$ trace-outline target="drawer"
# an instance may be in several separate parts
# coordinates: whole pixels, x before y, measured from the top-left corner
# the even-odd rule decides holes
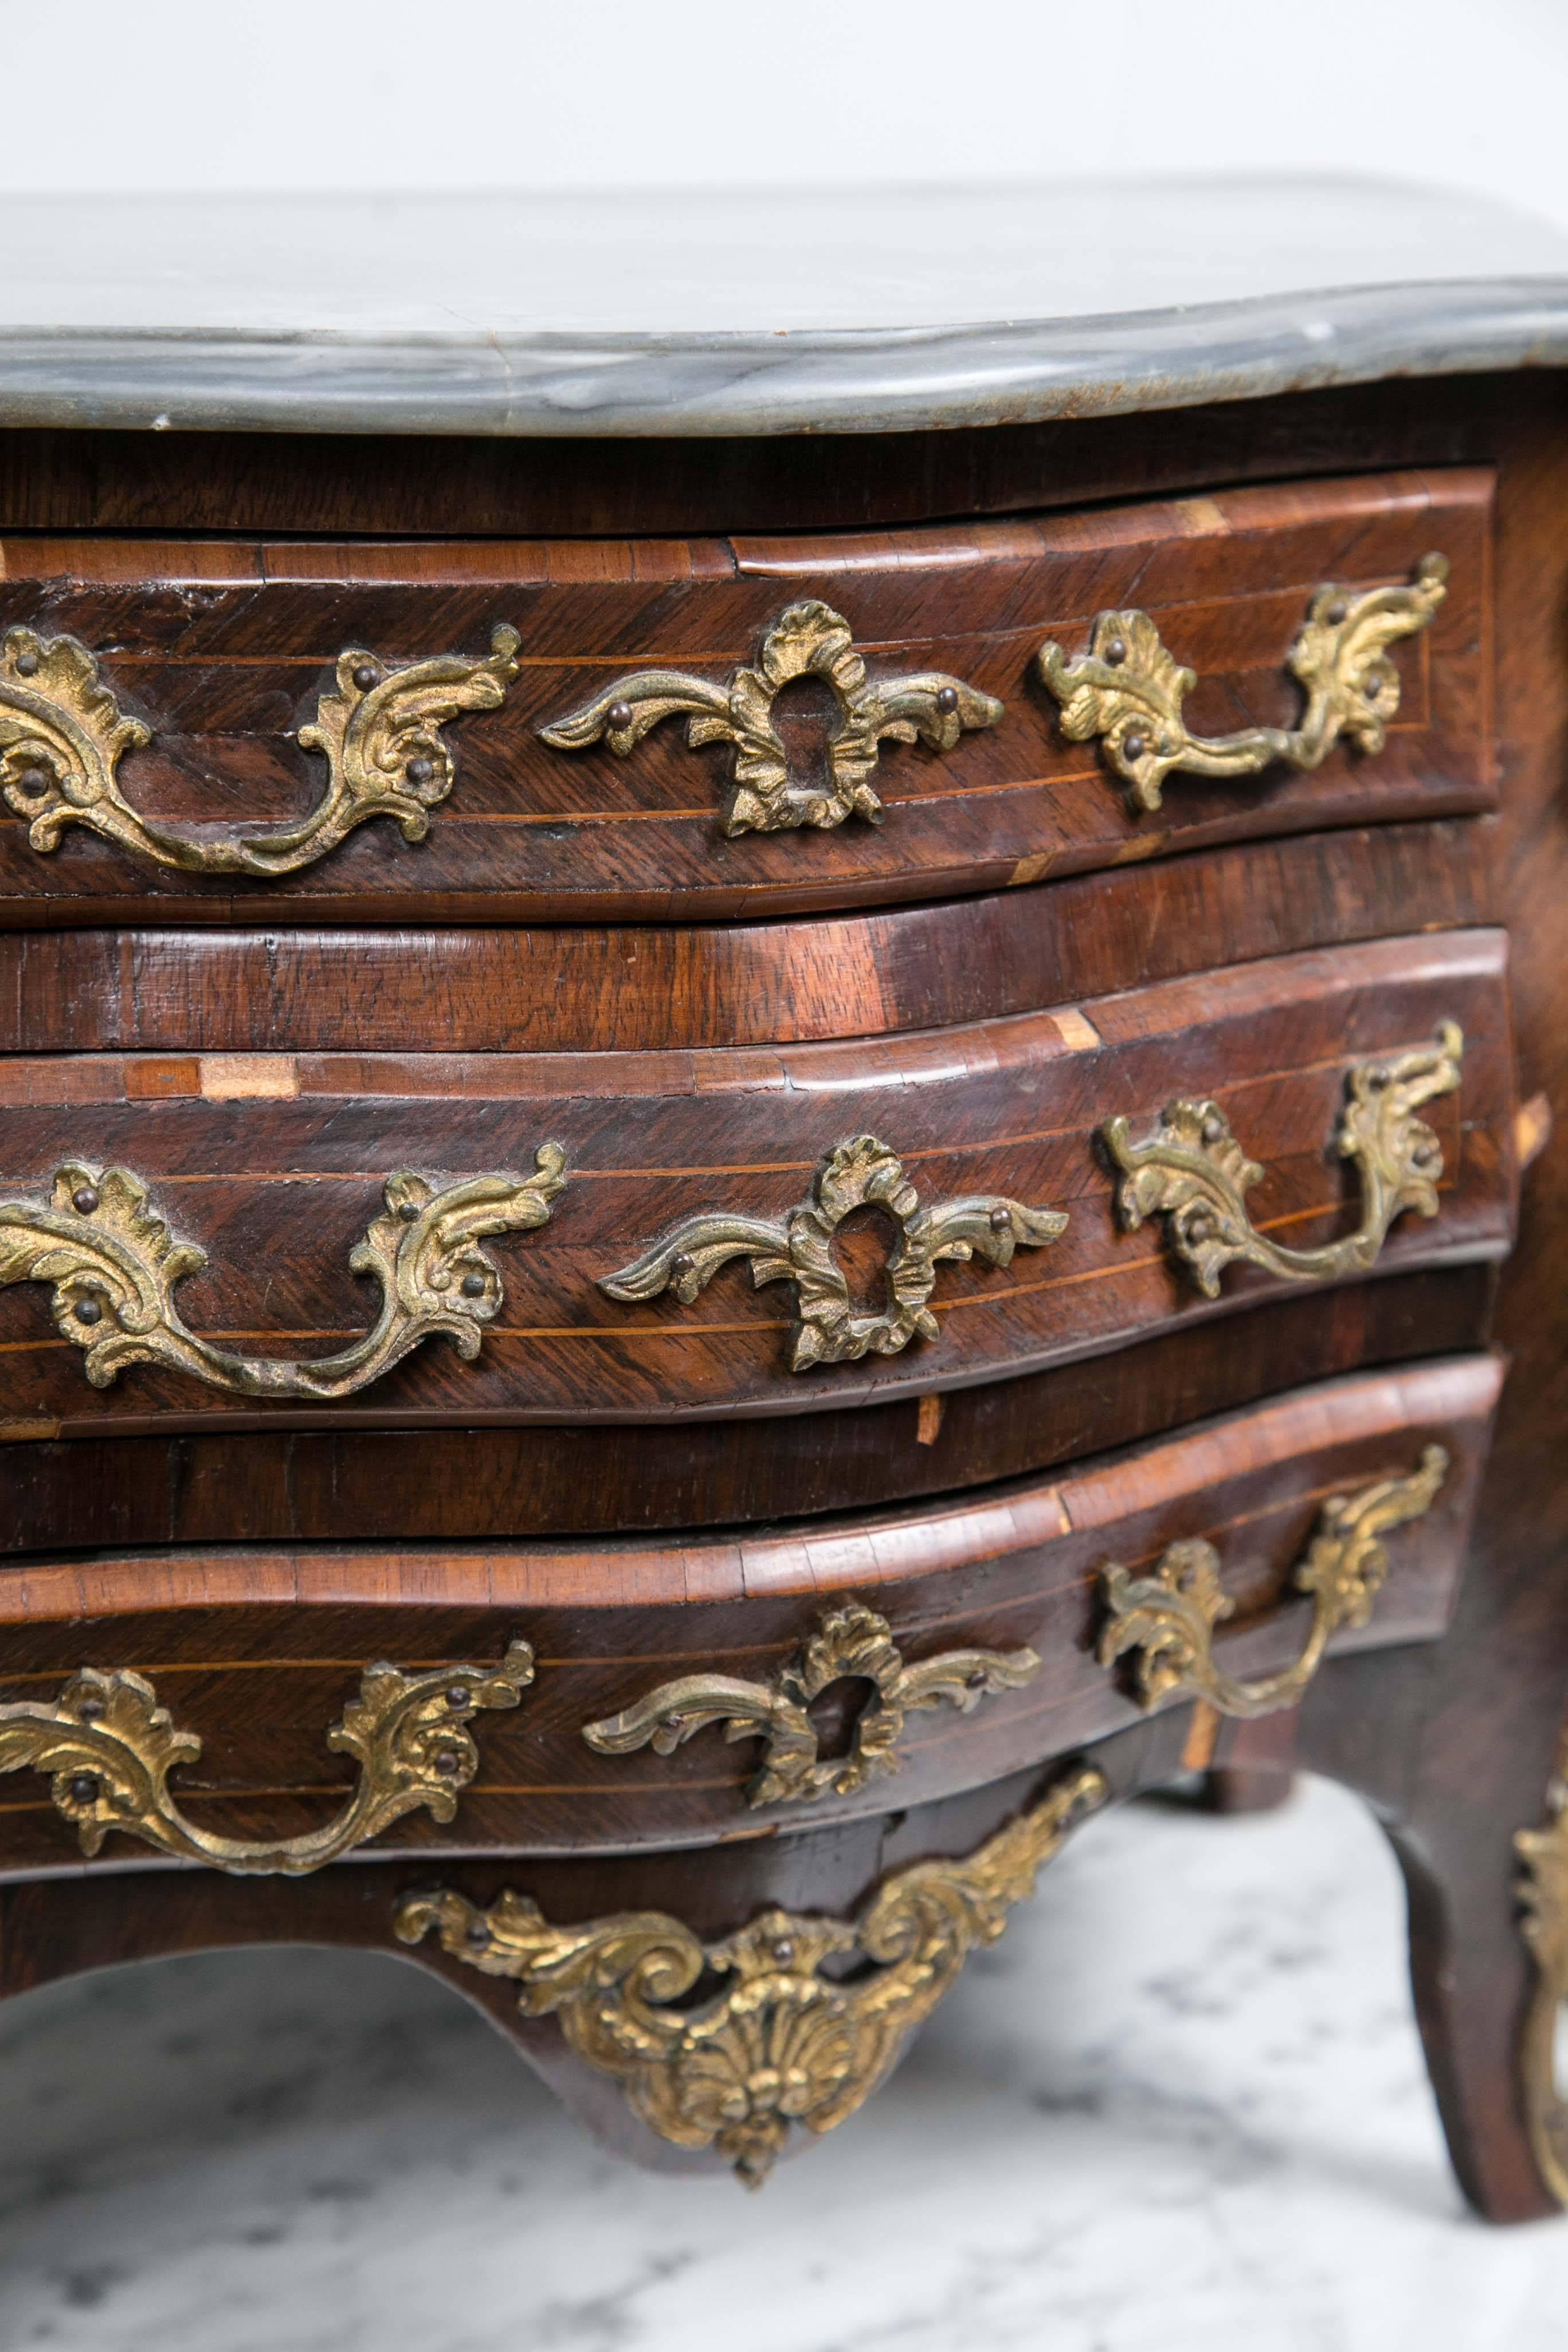
[[[376,1833],[384,1849],[626,1850],[820,1823],[972,1789],[1126,1727],[1150,1707],[1184,1704],[1208,1675],[1219,1715],[1310,1702],[1320,1655],[1435,1639],[1447,1624],[1500,1376],[1495,1359],[1474,1355],[1321,1384],[1133,1451],[913,1509],[812,1519],[753,1533],[570,1546],[201,1549],[17,1565],[0,1571],[5,1664],[0,1706],[0,1871],[76,1866],[76,1839],[37,1773],[60,1772],[66,1811],[107,1824],[115,1759],[190,1735],[169,1769],[177,1810],[208,1842],[327,1838],[355,1779],[375,1775],[389,1710],[420,1708],[424,1782],[455,1800],[447,1820],[417,1804]],[[1190,1682],[1161,1692],[1151,1610],[1180,1614],[1200,1627]],[[349,1738],[326,1743],[369,1662],[385,1659],[403,1679],[368,1689]],[[227,1868],[302,1868],[332,1857],[318,1848],[291,1858],[202,1854]],[[146,1843],[110,1828],[103,1863],[145,1859]],[[93,1679],[132,1669],[151,1692]]]
[[[683,1054],[12,1058],[0,1066],[0,1415],[12,1435],[82,1434],[294,1419],[416,1423],[616,1420],[817,1411],[992,1380],[1116,1348],[1142,1334],[1323,1282],[1504,1255],[1514,1222],[1513,1097],[1501,934],[1475,930],[1270,960],[1017,1018],[853,1044]]]
[[[1493,804],[1489,733],[1490,474],[1458,469],[1240,491],[1059,519],[856,536],[665,541],[357,543],[19,538],[5,542],[0,667],[0,922],[409,920],[732,918],[976,892],[1253,836],[1477,811]],[[1221,774],[1173,772],[1157,811],[1139,806],[1125,725],[1086,736],[1040,668],[1047,645],[1072,662],[1097,647],[1096,614],[1144,615],[1164,653],[1139,638],[1107,680],[1199,737],[1296,727],[1310,713],[1300,638],[1315,597],[1361,635],[1339,647],[1358,700],[1301,751]],[[1408,584],[1429,552],[1449,564],[1443,601],[1390,634],[1356,600]]]

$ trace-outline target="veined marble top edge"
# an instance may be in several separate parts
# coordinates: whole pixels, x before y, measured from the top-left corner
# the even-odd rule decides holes
[[[1171,408],[1370,381],[1568,364],[1568,272],[1563,275],[1373,285],[1100,316],[862,331],[839,328],[731,333],[440,332],[0,326],[0,425],[542,437],[693,437],[891,431],[1026,423]]]

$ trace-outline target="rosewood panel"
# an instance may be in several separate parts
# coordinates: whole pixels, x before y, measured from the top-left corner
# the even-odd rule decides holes
[[[153,731],[121,765],[122,787],[142,814],[166,824],[252,827],[298,819],[321,793],[325,766],[293,740],[350,646],[394,663],[485,650],[498,621],[521,632],[521,670],[501,708],[455,721],[458,782],[418,847],[377,819],[296,876],[263,880],[174,873],[73,825],[53,853],[32,850],[20,816],[0,821],[0,922],[41,925],[161,916],[175,921],[395,920],[730,918],[983,890],[1255,835],[1476,810],[1492,804],[1489,709],[1490,475],[1474,468],[1249,490],[1085,515],[850,536],[659,541],[270,542],[15,539],[5,543],[0,622],[71,635],[100,655],[104,681]],[[719,823],[731,752],[689,750],[679,721],[661,724],[628,757],[552,750],[537,731],[627,670],[673,667],[720,682],[755,658],[761,634],[789,603],[814,596],[843,612],[874,677],[947,670],[1006,703],[1000,725],[964,736],[950,755],[885,744],[877,775],[886,823],[725,838]],[[1395,647],[1404,700],[1384,751],[1368,759],[1339,749],[1311,775],[1272,772],[1258,783],[1183,779],[1156,819],[1134,817],[1094,747],[1068,744],[1031,663],[1047,636],[1077,651],[1097,610],[1136,601],[1200,680],[1187,708],[1195,728],[1291,723],[1300,701],[1285,661],[1316,585],[1402,581],[1432,547],[1452,559],[1450,592],[1431,631]],[[825,759],[826,717],[802,686],[778,711],[793,764],[804,782]]]
[[[453,1540],[707,1528],[888,1504],[1044,1469],[1245,1405],[1279,1390],[1352,1370],[1474,1349],[1487,1340],[1497,1268],[1481,1263],[1274,1297],[1225,1320],[1181,1324],[1101,1358],[940,1395],[931,1392],[858,1411],[658,1424],[247,1429],[175,1435],[50,1437],[38,1423],[0,1424],[0,1555],[103,1547],[247,1541]]]
[[[801,921],[714,925],[412,928],[82,929],[0,932],[0,1051],[128,1051],[179,1055],[397,1050],[423,1035],[453,1051],[607,1052],[808,1042],[941,1026],[1076,1001],[1209,967],[1399,932],[1458,928],[1490,919],[1489,855],[1495,818],[1360,828],[1245,844],[985,897]]]
[[[211,1256],[182,1286],[191,1326],[225,1347],[321,1356],[354,1335],[345,1261],[401,1168],[446,1182],[497,1171],[526,1172],[547,1140],[563,1148],[567,1185],[544,1229],[497,1244],[506,1296],[476,1362],[433,1340],[346,1406],[279,1407],[306,1420],[660,1419],[748,1412],[802,1412],[981,1381],[1105,1350],[1177,1318],[1186,1323],[1289,1286],[1252,1267],[1232,1267],[1212,1303],[1173,1265],[1158,1225],[1123,1232],[1097,1137],[1116,1113],[1147,1133],[1172,1096],[1215,1097],[1267,1179],[1252,1198],[1258,1225],[1303,1248],[1354,1225],[1353,1186],[1335,1145],[1350,1063],[1429,1043],[1439,1022],[1458,1021],[1468,1039],[1461,1088],[1426,1107],[1446,1158],[1438,1217],[1398,1219],[1376,1264],[1388,1271],[1500,1255],[1512,1229],[1512,1092],[1501,934],[1475,930],[1272,960],[1042,1013],[889,1040],[759,1051],[587,1056],[300,1055],[283,1064],[102,1057],[11,1061],[0,1068],[4,1199],[42,1201],[58,1162],[125,1163],[145,1181],[172,1228]],[[794,1280],[754,1291],[733,1264],[686,1307],[670,1293],[625,1305],[597,1288],[684,1218],[706,1213],[777,1220],[808,1195],[823,1155],[869,1132],[900,1158],[924,1202],[995,1194],[1069,1218],[1060,1237],[999,1265],[942,1263],[931,1297],[941,1332],[890,1354],[790,1371],[800,1293]],[[67,1433],[212,1423],[256,1403],[148,1364],[94,1391],[73,1343],[47,1328],[45,1293],[18,1284],[0,1297],[0,1417]],[[840,1248],[852,1298],[879,1312],[887,1237],[846,1226]]]
[[[5,1699],[48,1697],[78,1666],[137,1667],[205,1752],[179,1775],[182,1798],[226,1835],[281,1837],[310,1827],[342,1798],[344,1772],[322,1743],[366,1660],[385,1655],[409,1670],[499,1655],[514,1633],[533,1643],[538,1676],[520,1708],[477,1727],[482,1763],[449,1828],[414,1816],[387,1835],[395,1845],[566,1852],[697,1841],[802,1816],[798,1803],[747,1811],[743,1794],[757,1752],[704,1731],[672,1756],[595,1754],[581,1738],[584,1723],[624,1708],[668,1678],[705,1671],[765,1680],[814,1629],[821,1610],[854,1598],[881,1612],[910,1662],[975,1645],[1011,1653],[1027,1643],[1044,1662],[1034,1678],[962,1714],[945,1706],[906,1717],[900,1775],[812,1807],[822,1823],[973,1787],[1134,1722],[1139,1711],[1121,1683],[1094,1658],[1100,1571],[1110,1559],[1146,1573],[1168,1542],[1202,1536],[1216,1546],[1237,1617],[1218,1637],[1222,1664],[1233,1674],[1273,1673],[1299,1653],[1311,1610],[1288,1585],[1329,1496],[1413,1471],[1424,1445],[1440,1442],[1451,1465],[1431,1510],[1387,1538],[1391,1572],[1366,1629],[1336,1636],[1335,1650],[1431,1640],[1447,1622],[1502,1367],[1476,1356],[1327,1384],[1051,1480],[985,1489],[911,1511],[805,1523],[735,1537],[485,1549],[216,1549],[17,1565],[0,1573]],[[0,1788],[0,1864],[14,1872],[64,1860],[72,1843],[42,1784],[18,1775]],[[821,1729],[828,1754],[866,1694],[835,1684],[824,1696]]]

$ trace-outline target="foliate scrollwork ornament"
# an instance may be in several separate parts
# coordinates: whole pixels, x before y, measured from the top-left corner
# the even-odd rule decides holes
[[[489,1975],[518,1980],[523,2013],[557,2016],[569,2046],[592,2066],[624,2084],[632,2110],[664,2139],[689,2149],[715,2146],[746,2187],[761,2186],[796,2125],[819,2135],[846,2120],[889,2072],[911,2030],[931,2012],[974,1949],[994,1942],[1076,1820],[1105,1801],[1108,1784],[1095,1768],[1070,1770],[1036,1807],[1001,1830],[964,1861],[927,1860],[889,1876],[854,1922],[769,1910],[726,1940],[706,1945],[678,1918],[658,1913],[625,1913],[571,1927],[553,1927],[531,1899],[509,1891],[484,1911],[452,1891],[407,1897],[397,1909],[395,1932],[411,1945],[435,1927],[445,1952]],[[686,2001],[706,1975],[727,1980],[709,1999]]]
[[[0,1773],[29,1769],[51,1775],[54,1805],[76,1827],[82,1853],[94,1857],[111,1831],[137,1839],[166,1854],[205,1864],[231,1874],[304,1874],[322,1867],[421,1808],[446,1824],[479,1764],[478,1749],[468,1725],[477,1711],[514,1708],[533,1676],[533,1654],[526,1641],[515,1640],[496,1666],[458,1664],[411,1675],[384,1662],[366,1666],[358,1694],[326,1736],[327,1747],[355,1760],[357,1780],[333,1819],[317,1830],[285,1840],[235,1840],[204,1829],[186,1817],[168,1784],[172,1769],[195,1765],[203,1749],[199,1737],[176,1727],[151,1682],[134,1671],[83,1669],[71,1678],[57,1701],[0,1704]]]
[[[487,657],[446,655],[390,670],[365,650],[346,649],[337,660],[335,689],[321,696],[314,721],[298,730],[300,746],[326,755],[327,789],[309,815],[296,824],[250,835],[193,835],[145,820],[124,796],[117,775],[121,757],[153,740],[145,723],[121,711],[88,647],[69,636],[44,638],[29,628],[13,627],[0,642],[0,795],[27,823],[30,846],[51,853],[68,826],[80,825],[163,866],[195,873],[277,877],[313,864],[371,817],[392,816],[410,844],[426,838],[431,814],[453,788],[455,761],[441,730],[464,712],[495,709],[517,673],[518,632],[499,624]]]
[[[618,1756],[648,1746],[667,1756],[704,1727],[723,1721],[727,1741],[763,1740],[765,1753],[746,1793],[749,1805],[758,1807],[856,1793],[873,1779],[900,1769],[899,1748],[907,1714],[947,1702],[967,1715],[986,1696],[1026,1686],[1040,1671],[1041,1659],[1028,1647],[1005,1652],[964,1647],[909,1664],[894,1643],[887,1619],[857,1601],[823,1613],[814,1633],[766,1683],[705,1672],[666,1682],[617,1715],[584,1726],[583,1738],[598,1753]],[[839,1679],[861,1680],[871,1688],[854,1722],[846,1755],[824,1759],[809,1708],[829,1685]]]
[[[1566,1742],[1548,1793],[1546,1824],[1516,1832],[1514,1845],[1521,1867],[1517,1883],[1521,1930],[1536,1966],[1536,1984],[1525,2021],[1521,2047],[1523,2101],[1532,2150],[1544,2183],[1560,2203],[1568,2208],[1568,2105],[1558,2087],[1556,2053],[1561,2011],[1568,1997],[1568,1746]]]
[[[1215,1654],[1214,1628],[1233,1613],[1235,1604],[1219,1585],[1219,1555],[1205,1539],[1185,1539],[1168,1545],[1151,1576],[1134,1577],[1116,1563],[1101,1571],[1100,1590],[1107,1614],[1097,1648],[1100,1664],[1110,1668],[1129,1653],[1135,1654],[1134,1689],[1145,1710],[1174,1695],[1202,1699],[1228,1717],[1254,1718],[1298,1705],[1336,1632],[1366,1627],[1390,1566],[1382,1537],[1428,1511],[1448,1472],[1448,1454],[1439,1444],[1426,1446],[1415,1474],[1385,1480],[1326,1501],[1307,1552],[1293,1572],[1293,1588],[1313,1602],[1312,1625],[1294,1664],[1270,1677],[1247,1682],[1223,1672]]]
[[[763,635],[757,665],[736,669],[726,687],[675,670],[646,670],[620,678],[588,702],[540,730],[544,741],[563,751],[579,751],[603,739],[615,755],[626,758],[647,733],[667,717],[688,713],[687,742],[693,750],[719,741],[734,746],[733,781],[721,824],[725,835],[837,826],[852,814],[880,823],[883,804],[869,782],[885,739],[910,744],[920,738],[937,752],[952,751],[963,730],[993,726],[1005,715],[1003,703],[948,674],[930,671],[872,681],[846,620],[825,603],[812,599],[787,607]],[[826,682],[837,707],[827,747],[826,783],[792,781],[786,746],[773,719],[775,698],[792,682],[813,676]]]
[[[625,1303],[647,1301],[671,1286],[681,1305],[689,1305],[729,1259],[748,1257],[754,1287],[786,1280],[795,1285],[799,1318],[792,1341],[790,1370],[898,1353],[914,1338],[937,1339],[941,1328],[929,1305],[940,1260],[980,1257],[1007,1267],[1016,1247],[1039,1247],[1058,1238],[1068,1223],[1066,1213],[1031,1209],[999,1195],[970,1196],[923,1209],[897,1157],[875,1137],[862,1134],[839,1144],[826,1157],[808,1197],[777,1221],[723,1213],[688,1217],[631,1265],[598,1283],[608,1297]],[[834,1251],[834,1233],[850,1212],[868,1204],[883,1209],[900,1230],[885,1271],[888,1305],[875,1315],[856,1312],[846,1276]]]
[[[1458,1088],[1464,1040],[1458,1024],[1444,1022],[1434,1046],[1359,1063],[1351,1067],[1338,1136],[1338,1155],[1355,1163],[1361,1189],[1361,1219],[1354,1233],[1313,1249],[1297,1250],[1278,1244],[1254,1225],[1244,1196],[1266,1173],[1237,1143],[1224,1112],[1212,1101],[1178,1100],[1167,1106],[1155,1136],[1135,1145],[1126,1118],[1112,1118],[1102,1130],[1107,1150],[1121,1175],[1118,1196],[1123,1224],[1133,1232],[1151,1215],[1164,1215],[1171,1242],[1205,1297],[1217,1297],[1223,1270],[1239,1259],[1286,1280],[1331,1279],[1365,1271],[1375,1262],[1391,1223],[1405,1212],[1436,1217],[1444,1158],[1435,1132],[1415,1114],[1422,1104]]]
[[[1070,661],[1055,641],[1044,644],[1037,657],[1038,675],[1061,705],[1062,732],[1074,742],[1101,738],[1113,768],[1128,782],[1137,807],[1159,809],[1163,781],[1173,771],[1226,778],[1255,775],[1277,761],[1309,771],[1319,766],[1342,734],[1365,754],[1380,751],[1400,701],[1399,674],[1386,656],[1390,644],[1426,628],[1444,598],[1449,566],[1446,557],[1433,552],[1416,565],[1413,584],[1382,586],[1359,594],[1331,583],[1319,588],[1289,658],[1289,668],[1306,691],[1306,706],[1297,728],[1253,727],[1215,739],[1189,732],[1182,711],[1184,698],[1197,684],[1196,673],[1174,662],[1150,615],[1139,610],[1107,611],[1096,617],[1089,652]]]
[[[232,1394],[333,1400],[367,1387],[432,1335],[444,1332],[463,1358],[472,1360],[504,1299],[500,1272],[481,1244],[485,1238],[542,1227],[565,1182],[562,1148],[551,1142],[539,1148],[532,1177],[489,1174],[440,1191],[410,1171],[393,1175],[384,1187],[385,1213],[374,1219],[349,1257],[353,1271],[372,1276],[381,1291],[381,1313],[365,1336],[337,1354],[315,1360],[242,1356],[219,1348],[187,1328],[174,1300],[176,1285],[207,1263],[203,1250],[176,1239],[147,1205],[146,1187],[132,1171],[68,1163],[56,1171],[50,1202],[0,1202],[0,1286],[26,1280],[51,1285],[53,1318],[62,1336],[84,1351],[86,1377],[94,1387],[107,1388],[125,1367],[142,1361],[163,1365]]]

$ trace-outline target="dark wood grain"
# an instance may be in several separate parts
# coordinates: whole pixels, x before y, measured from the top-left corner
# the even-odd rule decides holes
[[[1247,844],[980,898],[803,921],[710,925],[157,929],[0,932],[0,1052],[195,1054],[397,1050],[432,1034],[450,1052],[602,1053],[804,1042],[942,1026],[1074,1002],[1211,966],[1405,932],[1459,928],[1490,919],[1489,818],[1350,829]]]
[[[706,1528],[880,1505],[1042,1470],[1249,1403],[1283,1387],[1479,1346],[1489,1327],[1496,1267],[1479,1264],[1268,1298],[1219,1321],[1175,1324],[1152,1337],[1088,1361],[955,1391],[844,1412],[658,1425],[367,1428],[57,1439],[22,1423],[0,1433],[0,1557],[93,1547],[263,1541],[462,1540]]]
[[[292,741],[348,646],[394,662],[485,648],[499,620],[521,631],[521,669],[501,709],[455,722],[458,780],[423,844],[412,848],[390,822],[366,824],[320,863],[285,878],[191,877],[73,827],[54,853],[34,851],[22,818],[0,816],[0,924],[141,920],[531,920],[742,917],[980,891],[1252,836],[1481,810],[1494,800],[1487,709],[1491,477],[1468,469],[1235,492],[1076,517],[868,534],[664,542],[267,543],[24,539],[4,542],[0,622],[72,635],[100,654],[103,680],[154,732],[121,767],[122,787],[142,814],[163,823],[261,825],[299,818],[321,793],[325,765]],[[627,670],[672,667],[725,682],[786,605],[809,594],[841,608],[875,677],[937,667],[1005,701],[997,727],[966,735],[950,755],[888,744],[876,774],[886,822],[725,839],[719,823],[732,752],[689,750],[680,723],[659,726],[629,756],[552,750],[537,731]],[[1295,723],[1301,699],[1285,660],[1320,583],[1403,581],[1433,546],[1454,563],[1447,598],[1429,632],[1394,646],[1403,706],[1375,757],[1340,747],[1311,774],[1276,768],[1256,781],[1181,780],[1156,817],[1136,816],[1094,746],[1068,744],[1031,664],[1047,637],[1079,651],[1098,609],[1136,601],[1200,678],[1187,709],[1197,729]],[[803,777],[825,758],[825,730],[799,730]]]
[[[410,1167],[433,1180],[528,1169],[547,1139],[565,1149],[569,1182],[547,1228],[504,1245],[506,1300],[476,1362],[431,1343],[348,1404],[258,1407],[156,1366],[136,1366],[107,1391],[88,1387],[79,1350],[45,1323],[47,1295],[28,1284],[0,1296],[0,1409],[6,1422],[78,1433],[247,1420],[666,1419],[742,1411],[804,1412],[988,1379],[1104,1350],[1175,1318],[1193,1322],[1283,1285],[1279,1277],[1237,1266],[1211,1303],[1172,1265],[1161,1230],[1122,1231],[1097,1134],[1114,1112],[1142,1134],[1174,1095],[1215,1098],[1268,1175],[1251,1207],[1263,1228],[1305,1248],[1350,1228],[1355,1189],[1335,1144],[1350,1063],[1429,1041],[1441,1020],[1458,1020],[1469,1040],[1461,1091],[1428,1107],[1447,1160],[1439,1217],[1399,1219],[1377,1260],[1380,1271],[1499,1255],[1512,1231],[1514,1102],[1499,933],[1476,930],[1276,959],[1037,1015],[887,1040],[757,1051],[590,1056],[300,1056],[266,1096],[228,1099],[211,1063],[80,1057],[0,1064],[4,1198],[43,1201],[60,1160],[131,1166],[176,1232],[209,1251],[211,1263],[183,1287],[191,1327],[227,1347],[321,1356],[363,1328],[343,1268],[392,1172]],[[865,1132],[900,1154],[925,1202],[990,1192],[1069,1213],[1066,1234],[1003,1270],[977,1261],[942,1266],[932,1301],[942,1339],[803,1375],[788,1370],[794,1286],[754,1291],[739,1265],[725,1269],[689,1308],[667,1295],[624,1306],[596,1288],[682,1218],[718,1212],[775,1219],[806,1196],[821,1155]],[[877,1249],[868,1260],[868,1297],[880,1299]]]

